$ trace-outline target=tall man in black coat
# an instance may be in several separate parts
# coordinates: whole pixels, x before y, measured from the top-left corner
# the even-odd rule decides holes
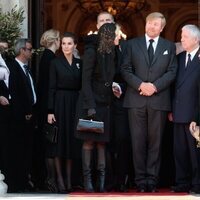
[[[186,50],[178,55],[178,72],[175,84],[175,89],[174,89],[172,117],[174,124],[174,153],[176,172],[176,186],[172,188],[176,192],[187,192],[191,190],[191,192],[200,193],[200,160],[199,149],[197,149],[195,140],[192,136],[189,131],[189,123],[196,120],[198,113],[198,109],[200,98],[200,90],[199,86],[200,82],[200,31],[198,27],[194,25],[186,25],[182,28],[181,39],[182,47]]]
[[[128,108],[129,116],[129,122],[132,139],[133,158],[135,173],[135,182],[137,186],[138,192],[155,192],[158,181],[159,170],[160,166],[161,143],[167,115],[167,112],[171,109],[170,98],[170,84],[174,81],[177,67],[175,51],[175,45],[169,41],[160,37],[160,35],[166,23],[165,17],[160,13],[156,12],[148,15],[146,19],[145,36],[133,39],[128,41],[127,52],[126,52],[122,66],[122,73],[125,80],[127,81],[128,85],[124,101],[124,106]]]
[[[8,133],[10,138],[9,145],[9,150],[8,155],[9,159],[8,166],[8,171],[7,182],[9,187],[9,191],[12,192],[24,191],[26,189],[28,182],[28,175],[30,171],[31,158],[32,144],[32,135],[30,127],[32,123],[32,114],[33,106],[36,102],[36,97],[35,93],[33,80],[31,76],[30,71],[26,68],[30,59],[32,55],[32,45],[29,39],[19,39],[15,45],[15,51],[16,55],[15,59],[11,60],[6,63],[10,71],[9,80],[9,84],[7,88],[7,98],[9,102],[11,119],[10,124],[10,129]]]

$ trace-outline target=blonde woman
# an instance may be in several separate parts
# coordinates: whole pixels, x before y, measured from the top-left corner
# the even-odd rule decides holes
[[[51,29],[46,31],[45,31],[41,37],[40,41],[41,47],[42,45],[45,49],[42,55],[39,66],[38,94],[38,98],[39,124],[39,129],[42,132],[44,125],[47,121],[47,111],[48,95],[49,73],[49,67],[52,60],[56,57],[55,52],[59,49],[60,45],[60,32],[57,30]],[[57,188],[55,182],[56,178],[55,177],[55,172],[54,151],[54,146],[46,141],[45,142],[45,150],[46,170],[47,174],[46,181],[46,185],[47,189],[53,192],[57,192]],[[43,138],[39,141],[44,141]],[[41,134],[42,138],[44,134]]]

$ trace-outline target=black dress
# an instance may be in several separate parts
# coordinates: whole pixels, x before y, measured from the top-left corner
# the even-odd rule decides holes
[[[112,92],[112,84],[115,71],[115,66],[114,53],[100,55],[97,51],[97,37],[94,35],[92,35],[85,46],[83,62],[82,85],[82,89],[79,101],[78,108],[78,118],[87,118],[87,113],[88,109],[93,108],[96,110],[96,114],[94,120],[100,121],[104,121],[104,133],[99,134],[91,132],[82,132],[76,131],[76,137],[83,140],[90,140],[100,142],[108,142],[110,134],[110,108]]]
[[[66,159],[71,159],[75,156],[81,154],[77,150],[78,141],[74,138],[75,122],[76,105],[79,94],[79,91],[81,87],[81,64],[80,59],[74,58],[74,56],[71,66],[68,62],[66,58],[63,56],[53,60],[50,67],[49,86],[49,92],[48,107],[49,113],[55,114],[56,122],[58,126],[58,142],[56,145],[56,149],[55,156],[62,157]]]

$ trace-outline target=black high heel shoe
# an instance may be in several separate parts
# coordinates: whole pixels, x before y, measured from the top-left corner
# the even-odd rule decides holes
[[[68,194],[69,192],[69,191],[65,189],[62,189],[57,192],[60,194]]]
[[[55,181],[51,179],[47,179],[45,182],[45,183],[47,190],[53,193],[57,193],[58,191],[57,185],[56,185]]]

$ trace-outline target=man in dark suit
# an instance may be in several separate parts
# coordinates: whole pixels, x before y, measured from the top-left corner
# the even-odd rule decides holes
[[[31,131],[32,119],[32,112],[33,106],[36,102],[36,98],[33,81],[29,69],[27,69],[28,62],[31,58],[32,54],[32,45],[29,39],[19,39],[15,45],[15,51],[16,55],[15,59],[10,60],[6,63],[10,71],[8,88],[4,86],[4,90],[7,91],[7,95],[5,95],[9,103],[9,110],[11,118],[9,124],[10,122],[10,128],[8,132],[9,142],[9,148],[8,155],[9,159],[7,164],[8,168],[8,175],[6,180],[9,186],[9,191],[14,192],[22,191],[27,188],[28,180],[28,175],[30,172],[31,157],[32,145],[33,136]],[[3,83],[1,83],[1,88],[3,88]]]
[[[198,114],[198,110],[200,94],[199,90],[200,76],[200,31],[198,27],[194,25],[186,25],[182,28],[181,39],[182,47],[186,50],[178,55],[178,72],[176,80],[175,85],[173,100],[173,106],[172,119],[174,123],[174,153],[176,172],[176,186],[171,189],[176,192],[185,192],[192,191],[190,192],[200,193],[200,159],[199,150],[196,146],[195,140],[192,136],[189,131],[189,124],[191,121],[195,121]]]
[[[131,132],[133,153],[133,158],[135,173],[135,181],[138,192],[155,192],[157,187],[160,164],[161,146],[162,137],[166,122],[167,112],[171,109],[170,98],[170,84],[174,81],[177,67],[175,51],[175,45],[171,42],[159,36],[167,22],[161,13],[155,12],[148,15],[146,19],[145,36],[129,40],[127,46],[127,51],[124,56],[124,60],[122,66],[122,73],[124,78],[128,84],[128,87],[125,95],[124,106],[128,108],[129,118],[129,123]]]

